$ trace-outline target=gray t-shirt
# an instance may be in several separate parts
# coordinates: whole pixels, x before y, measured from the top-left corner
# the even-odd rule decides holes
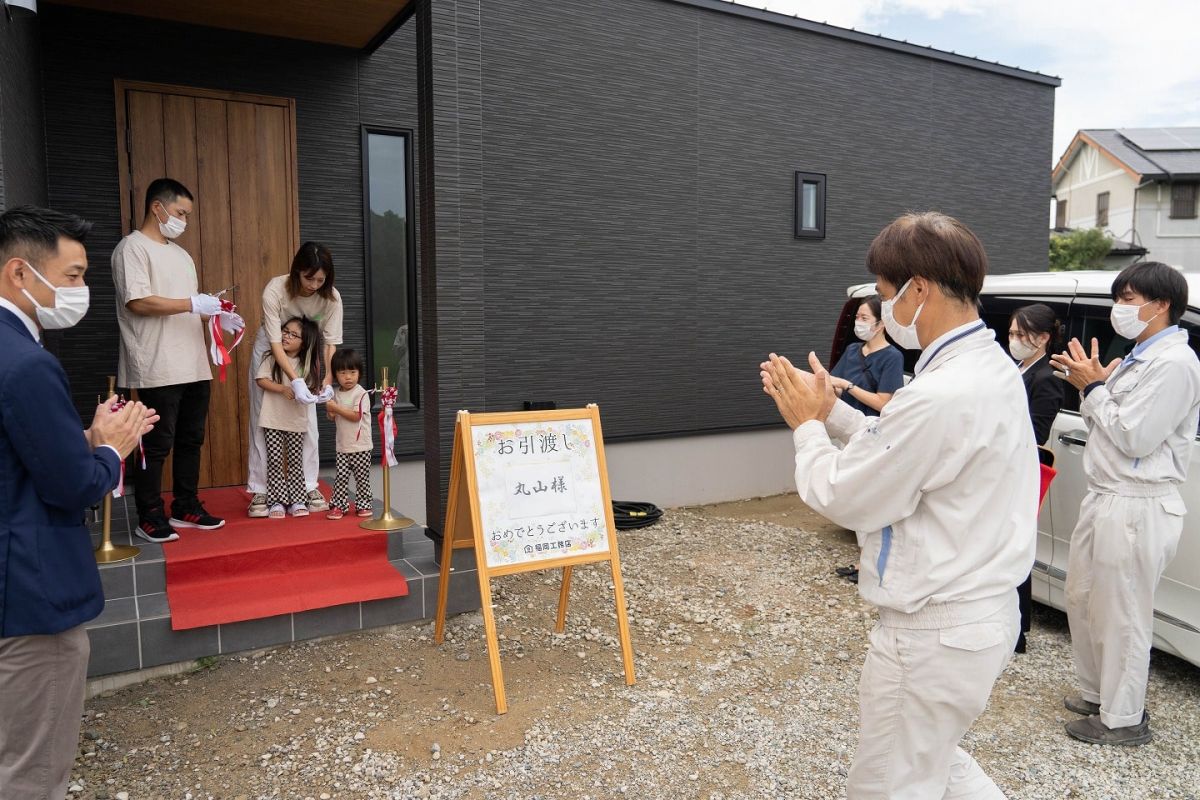
[[[202,316],[190,313],[161,316],[147,316],[134,313],[127,308],[128,302],[152,296],[176,299],[188,298],[198,293],[196,266],[187,251],[172,242],[160,244],[136,230],[118,242],[111,259],[120,334],[118,365],[118,386],[130,388],[152,388],[212,379]]]

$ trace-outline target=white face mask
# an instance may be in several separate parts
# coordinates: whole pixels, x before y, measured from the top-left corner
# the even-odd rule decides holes
[[[1027,343],[1020,339],[1015,338],[1011,338],[1009,342],[1009,351],[1012,357],[1018,361],[1023,362],[1037,354],[1040,348]]]
[[[891,300],[882,301],[882,319],[888,335],[902,348],[912,350],[919,350],[921,346],[917,332],[916,324],[925,303],[921,303],[909,324],[902,326],[895,319],[893,313],[893,307],[904,293],[912,281],[911,277]]]
[[[177,238],[185,232],[187,225],[186,220],[172,216],[166,210],[164,205],[163,210],[167,217],[167,221],[158,223],[160,233],[166,238],[172,240]]]
[[[865,342],[870,340],[874,337],[878,323],[874,323],[862,321],[856,321],[854,328],[854,332],[857,338]]]
[[[1150,304],[1148,303],[1138,306],[1123,304],[1113,304],[1110,314],[1111,326],[1118,335],[1131,340],[1135,339],[1143,333],[1153,319],[1159,315],[1157,314],[1149,320],[1142,321],[1139,317],[1140,309]]]
[[[55,330],[73,327],[83,318],[89,309],[90,299],[90,291],[87,286],[71,287],[57,287],[50,283],[34,266],[27,261],[25,263],[39,280],[55,291],[55,305],[51,308],[43,307],[25,288],[21,291],[35,306],[37,319],[41,327],[46,330]]]

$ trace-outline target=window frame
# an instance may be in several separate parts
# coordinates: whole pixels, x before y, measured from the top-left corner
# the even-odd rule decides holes
[[[1109,218],[1111,195],[1110,191],[1101,192],[1096,195],[1096,228],[1103,228],[1107,227],[1109,223]]]
[[[793,231],[795,239],[824,239],[826,235],[826,189],[827,175],[823,173],[796,171],[794,187],[794,222]],[[816,227],[812,228],[803,227],[804,209],[803,189],[805,184],[816,184],[816,204],[815,215]]]
[[[1055,224],[1055,228],[1067,228],[1069,221],[1067,216],[1068,206],[1068,201],[1065,199],[1060,199],[1056,198],[1056,204],[1055,215],[1056,219]]]
[[[1187,181],[1171,182],[1171,189],[1169,219],[1194,219],[1198,218],[1197,207],[1197,199],[1200,194],[1200,182]],[[1190,211],[1186,213],[1177,213],[1177,205],[1182,206],[1182,202],[1176,197],[1177,190],[1189,188],[1191,193]]]
[[[416,241],[415,236],[415,130],[408,128],[365,124],[360,126],[360,150],[362,169],[362,222],[364,265],[364,309],[366,321],[366,367],[369,372],[374,369],[376,350],[374,331],[374,314],[370,298],[373,275],[373,263],[371,243],[370,166],[369,136],[374,135],[396,136],[405,139],[405,171],[406,237],[405,247],[407,268],[407,309],[409,324],[409,400],[396,402],[395,413],[414,412],[420,409],[418,321]],[[379,376],[374,374],[365,377],[367,385],[374,386]],[[395,375],[389,382],[395,386]]]

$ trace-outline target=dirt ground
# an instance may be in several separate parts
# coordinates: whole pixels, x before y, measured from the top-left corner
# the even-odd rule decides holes
[[[854,748],[857,674],[872,616],[851,585],[832,576],[832,568],[854,559],[854,536],[809,511],[793,494],[668,512],[659,526],[621,533],[621,553],[636,656],[637,686],[624,686],[607,568],[590,567],[577,570],[566,635],[553,633],[558,574],[528,572],[493,583],[509,712],[496,715],[479,613],[454,618],[445,643],[434,645],[429,624],[408,625],[277,648],[261,654],[205,661],[190,673],[128,687],[88,701],[73,798],[579,797],[668,796],[677,764],[687,797],[836,796]],[[1059,744],[1063,711],[1050,700],[1068,689],[1062,615],[1040,610],[1032,646],[1065,665],[1021,688],[998,686],[975,752],[981,760],[1003,765],[1015,746],[1038,748],[1038,735],[1017,734],[1019,746],[999,741],[1007,729],[1032,724]],[[805,763],[724,769],[754,760],[755,741],[709,741],[705,729],[750,726],[742,717],[722,723],[738,690],[756,696],[754,713],[785,727],[801,710],[810,717],[802,734],[830,744],[810,756],[830,788],[808,788]],[[1179,661],[1166,667],[1187,686],[1200,688],[1200,673]],[[659,718],[671,705],[683,718],[664,729]],[[1196,738],[1200,725],[1190,717],[1178,733]],[[1033,790],[1010,796],[1087,797],[1087,792],[1043,795]],[[631,705],[654,721],[630,722]],[[614,768],[611,749],[627,750]],[[652,747],[628,739],[659,737]],[[695,530],[717,531],[698,543]],[[548,757],[568,761],[544,770]]]

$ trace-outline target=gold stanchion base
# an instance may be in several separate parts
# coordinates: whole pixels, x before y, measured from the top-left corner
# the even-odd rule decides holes
[[[387,532],[405,529],[415,524],[415,520],[405,517],[392,515],[390,509],[385,511],[381,517],[361,522],[359,527],[363,529],[376,531]]]
[[[135,546],[124,546],[114,545],[110,542],[105,542],[95,549],[94,553],[96,562],[102,564],[113,563],[131,559],[140,554],[140,548]]]

